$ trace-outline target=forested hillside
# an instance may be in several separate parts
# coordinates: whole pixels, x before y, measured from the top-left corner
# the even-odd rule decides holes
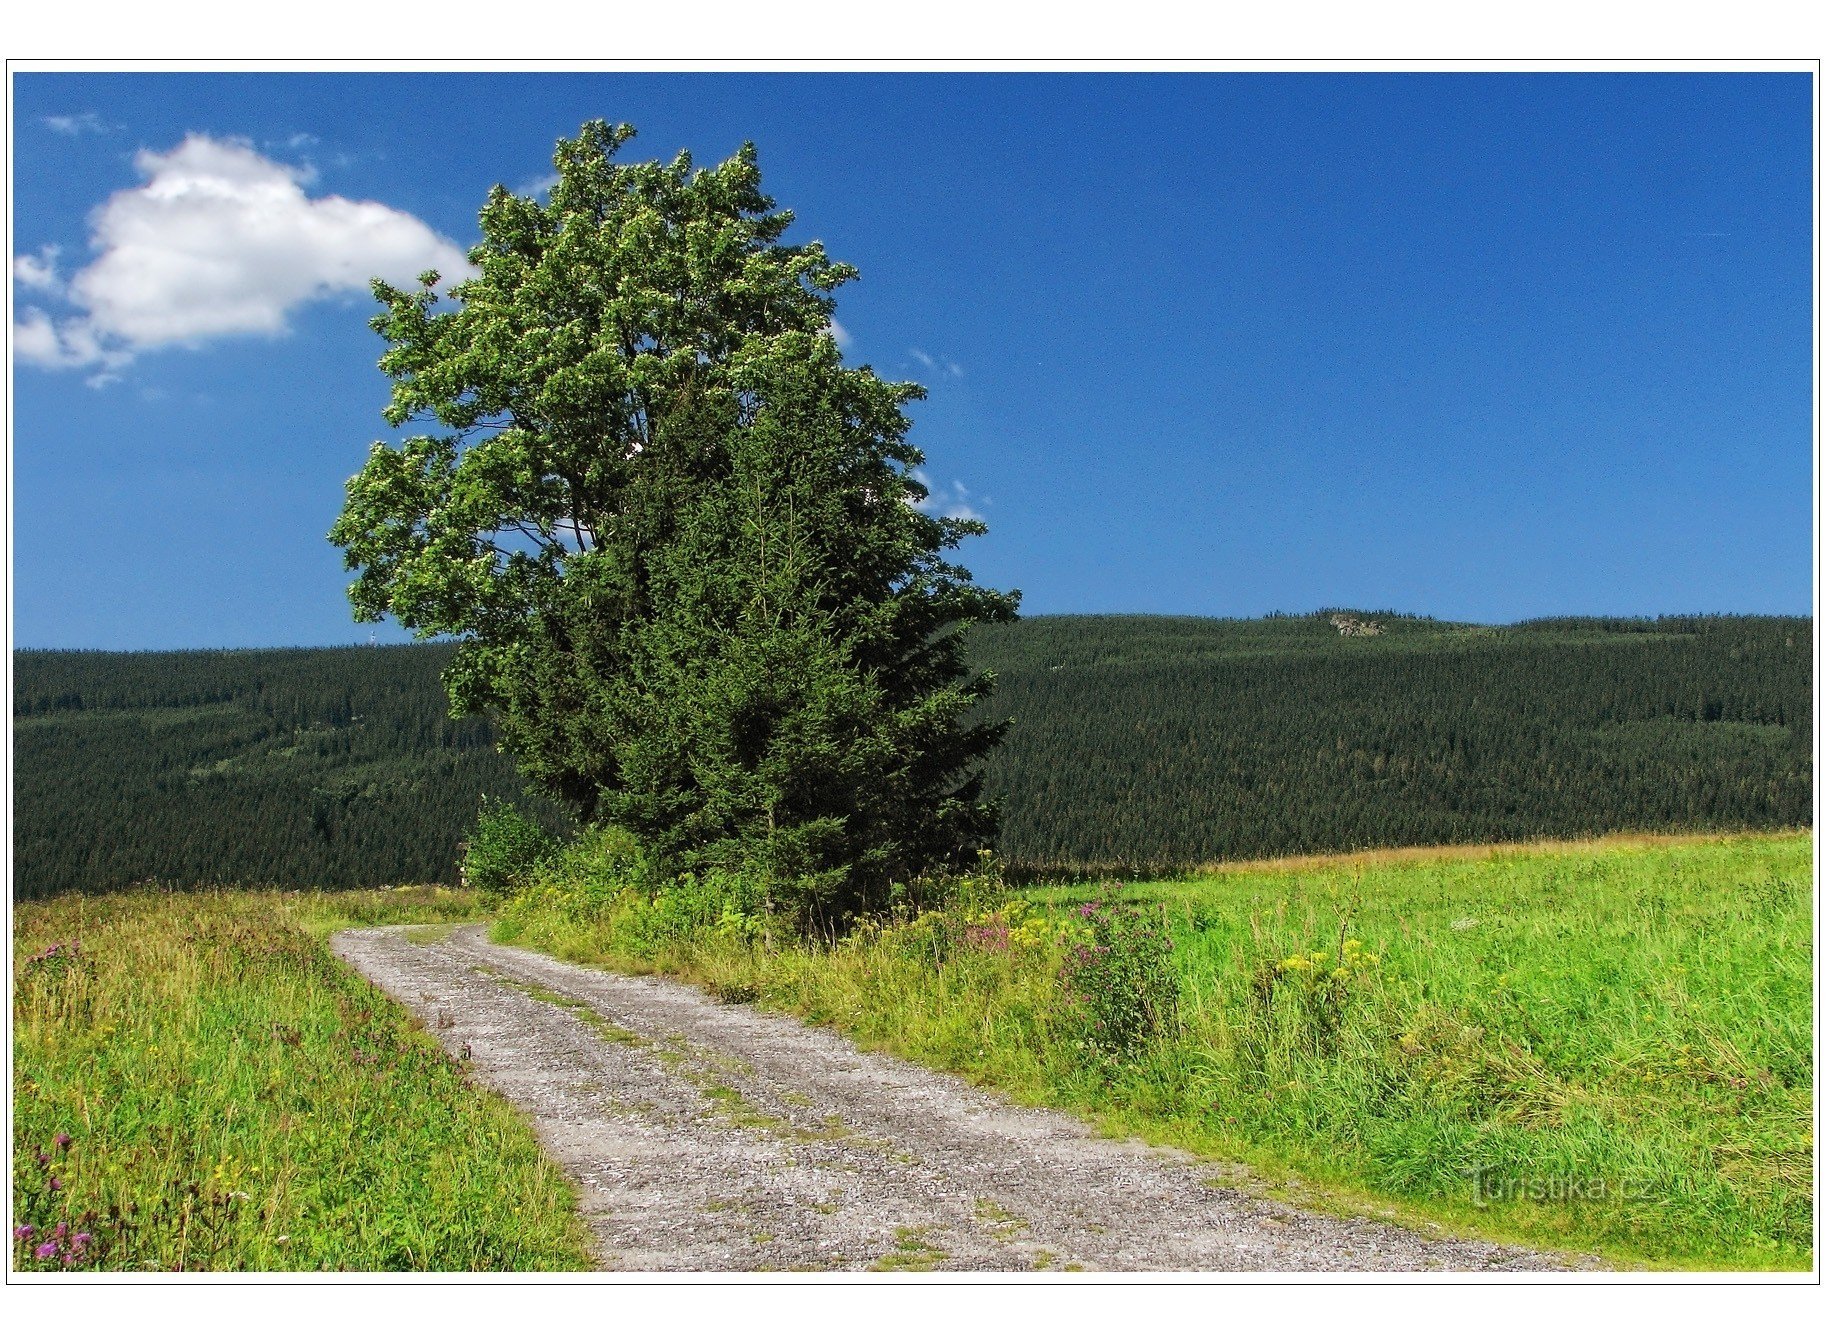
[[[486,722],[451,720],[438,676],[449,650],[419,647],[123,654],[21,652],[14,657],[14,894],[30,897],[70,889],[97,890],[146,880],[181,885],[231,884],[338,887],[456,879],[457,843],[475,817],[481,795],[522,798],[512,763],[495,752]]]
[[[1363,613],[1239,621],[1145,617],[1045,617],[975,632],[974,655],[1000,675],[993,711],[1016,721],[988,776],[1006,801],[1001,852],[1023,866],[1172,865],[1230,857],[1638,829],[1743,829],[1806,825],[1812,815],[1811,620],[1784,618],[1666,618],[1658,621],[1554,620],[1491,628]],[[483,796],[524,796],[484,722],[450,720],[438,679],[448,648],[419,646],[217,653],[16,653],[14,661],[14,895],[154,882],[335,886],[454,879],[457,844]]]
[[[1041,618],[978,634],[976,655],[1000,673],[996,709],[1016,722],[989,773],[991,786],[1007,797],[1002,850],[1023,864],[1157,864],[1371,847],[1603,833],[1627,829],[1742,829],[1806,825],[1812,814],[1811,620],[1770,618],[1565,619],[1484,628],[1375,614],[1346,636],[1326,617],[1225,621],[1147,617]]]

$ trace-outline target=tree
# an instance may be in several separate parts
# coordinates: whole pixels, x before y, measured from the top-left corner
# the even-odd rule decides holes
[[[359,620],[392,615],[421,637],[457,635],[461,645],[445,679],[455,713],[488,712],[529,780],[591,820],[630,828],[664,871],[734,866],[754,872],[776,907],[824,928],[884,899],[896,881],[970,855],[995,829],[976,763],[1004,731],[976,713],[991,680],[967,671],[960,638],[970,623],[1013,619],[1018,596],[985,589],[942,554],[982,528],[978,521],[927,516],[905,409],[924,390],[845,366],[830,329],[834,290],[857,274],[813,244],[780,242],[793,217],[762,194],[753,145],[713,169],[695,171],[686,153],[667,163],[616,163],[633,128],[592,122],[558,145],[549,204],[494,188],[483,209],[473,275],[440,296],[435,272],[410,291],[375,282],[393,426],[433,421],[439,430],[373,446],[330,536],[357,575],[349,590]]]

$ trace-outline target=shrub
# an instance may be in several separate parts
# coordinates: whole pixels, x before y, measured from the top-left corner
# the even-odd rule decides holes
[[[665,884],[650,898],[637,896],[619,904],[609,918],[613,944],[634,955],[652,955],[668,944],[684,944],[707,939],[747,942],[760,935],[764,927],[755,886],[740,874],[713,869],[704,875],[684,874]]]
[[[1059,973],[1061,984],[1060,1036],[1092,1067],[1116,1066],[1133,1058],[1177,1025],[1179,978],[1172,962],[1172,941],[1162,932],[1159,914],[1089,902],[1079,907],[1078,914],[1084,922],[1078,939],[1067,949]]]
[[[485,798],[476,824],[464,844],[462,870],[465,884],[500,896],[531,878],[542,863],[558,854],[560,840],[508,802],[489,803]]]

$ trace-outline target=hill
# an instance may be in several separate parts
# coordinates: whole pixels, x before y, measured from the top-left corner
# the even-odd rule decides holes
[[[1006,797],[1002,854],[1017,865],[1040,870],[1171,867],[1210,860],[1383,846],[1585,835],[1621,830],[1773,829],[1808,824],[1812,810],[1811,619],[1759,617],[1549,620],[1489,628],[1370,612],[1247,620],[1147,617],[1043,617],[974,632],[973,657],[999,674],[993,712],[1015,724],[989,769],[990,788]],[[18,652],[14,658],[14,896],[141,882],[339,887],[455,879],[456,846],[484,796],[525,799],[486,722],[450,719],[438,679],[448,647],[405,647],[169,653]]]
[[[1206,860],[1634,830],[1756,829],[1805,825],[1812,816],[1811,620],[1758,617],[1542,620],[1499,628],[1368,613],[1351,614],[1379,635],[1345,634],[1326,615],[1230,621],[1149,617],[1039,618],[978,633],[975,656],[999,673],[995,710],[1016,720],[1004,750],[989,768],[989,787],[1009,798],[1001,846],[1018,863],[1043,866],[1168,866]]]

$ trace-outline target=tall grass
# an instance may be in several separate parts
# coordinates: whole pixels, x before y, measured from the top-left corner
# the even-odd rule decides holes
[[[1812,1262],[1812,839],[1789,836],[1553,847],[1221,872],[1183,881],[970,894],[952,911],[861,931],[834,949],[762,945],[728,918],[684,931],[678,923],[594,901],[571,905],[553,888],[509,906],[496,935],[627,968],[683,971],[730,999],[757,1001],[840,1027],[865,1045],[894,1052],[1211,1156],[1240,1159],[1337,1202],[1502,1237],[1601,1253],[1627,1263],[1748,1268],[1803,1268]],[[1168,944],[1176,983],[1164,1029],[1121,1059],[1085,1047],[1081,962],[1113,903]]]
[[[463,1070],[393,1004],[328,953],[322,934],[339,924],[433,919],[479,913],[467,895],[424,890],[307,898],[245,893],[73,897],[14,907],[14,1268],[140,1270],[556,1270],[589,1268],[571,1189],[505,1102],[467,1084]]]

